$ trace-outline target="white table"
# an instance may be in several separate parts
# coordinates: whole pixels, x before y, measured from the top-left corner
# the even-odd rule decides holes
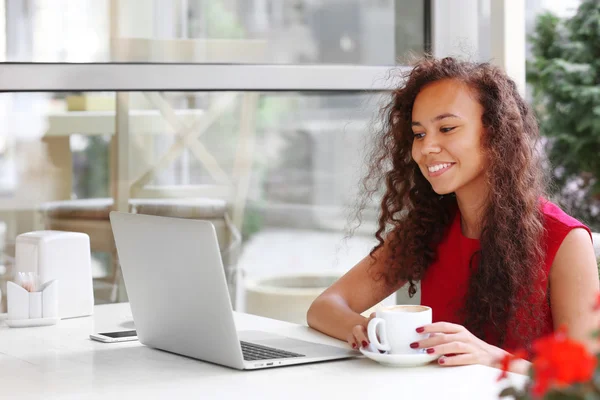
[[[29,328],[9,328],[0,320],[0,398],[89,399],[137,398],[200,399],[218,398],[303,399],[328,398],[338,400],[353,398],[386,398],[386,394],[395,393],[393,398],[416,399],[498,399],[497,395],[506,381],[497,384],[498,370],[482,366],[474,366],[446,368],[435,365],[408,369],[388,368],[363,358],[252,371],[240,371],[149,348],[137,342],[106,344],[89,340],[89,334],[93,332],[132,329],[133,325],[129,303],[95,306],[95,316],[60,321],[56,326]],[[343,342],[325,336],[307,327],[236,312],[237,329],[259,329],[302,339],[345,347]],[[519,375],[511,375],[512,383],[522,384],[526,377]]]

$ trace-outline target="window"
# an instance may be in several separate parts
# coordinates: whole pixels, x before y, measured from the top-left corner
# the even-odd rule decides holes
[[[389,73],[404,57],[430,49],[429,1],[354,0],[350,1],[192,0],[139,2],[132,0],[61,0],[30,0],[26,2],[6,1],[6,60],[0,80],[0,107],[7,120],[6,151],[13,169],[1,169],[13,179],[0,179],[0,186],[12,181],[12,190],[0,200],[0,218],[7,226],[5,254],[10,255],[16,234],[39,229],[86,230],[92,242],[96,303],[126,300],[126,293],[114,293],[120,280],[106,211],[112,208],[137,212],[180,206],[200,207],[204,200],[226,202],[226,222],[215,221],[221,246],[239,246],[237,255],[223,255],[251,278],[283,273],[345,270],[357,262],[373,247],[376,202],[366,209],[361,227],[351,239],[344,241],[357,201],[365,147],[379,104],[393,85]],[[9,262],[0,273],[0,285],[12,274]]]
[[[411,53],[419,54],[428,49],[430,41],[429,14],[429,0],[330,0],[320,1],[298,0],[158,0],[142,2],[135,0],[8,0],[6,10],[7,44],[7,60],[22,62],[159,62],[307,64],[393,65]]]

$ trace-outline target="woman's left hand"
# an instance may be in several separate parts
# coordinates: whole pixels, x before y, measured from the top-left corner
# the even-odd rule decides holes
[[[444,322],[437,322],[418,328],[416,332],[424,334],[429,333],[430,337],[411,344],[411,348],[425,348],[428,354],[438,354],[442,356],[437,361],[440,365],[447,366],[478,364],[495,367],[507,352],[497,347],[493,346],[478,338],[461,325]]]

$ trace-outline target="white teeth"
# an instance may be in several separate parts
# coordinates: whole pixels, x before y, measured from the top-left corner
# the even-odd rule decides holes
[[[440,170],[448,167],[452,165],[453,164],[447,163],[443,164],[438,164],[434,166],[430,167],[428,167],[429,172],[436,172]]]

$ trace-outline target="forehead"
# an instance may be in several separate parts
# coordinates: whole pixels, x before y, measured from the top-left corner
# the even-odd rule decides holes
[[[412,116],[413,121],[423,122],[441,114],[450,113],[466,118],[481,116],[483,109],[476,97],[476,92],[463,82],[456,80],[445,79],[428,84],[422,88],[416,97],[413,105]]]

